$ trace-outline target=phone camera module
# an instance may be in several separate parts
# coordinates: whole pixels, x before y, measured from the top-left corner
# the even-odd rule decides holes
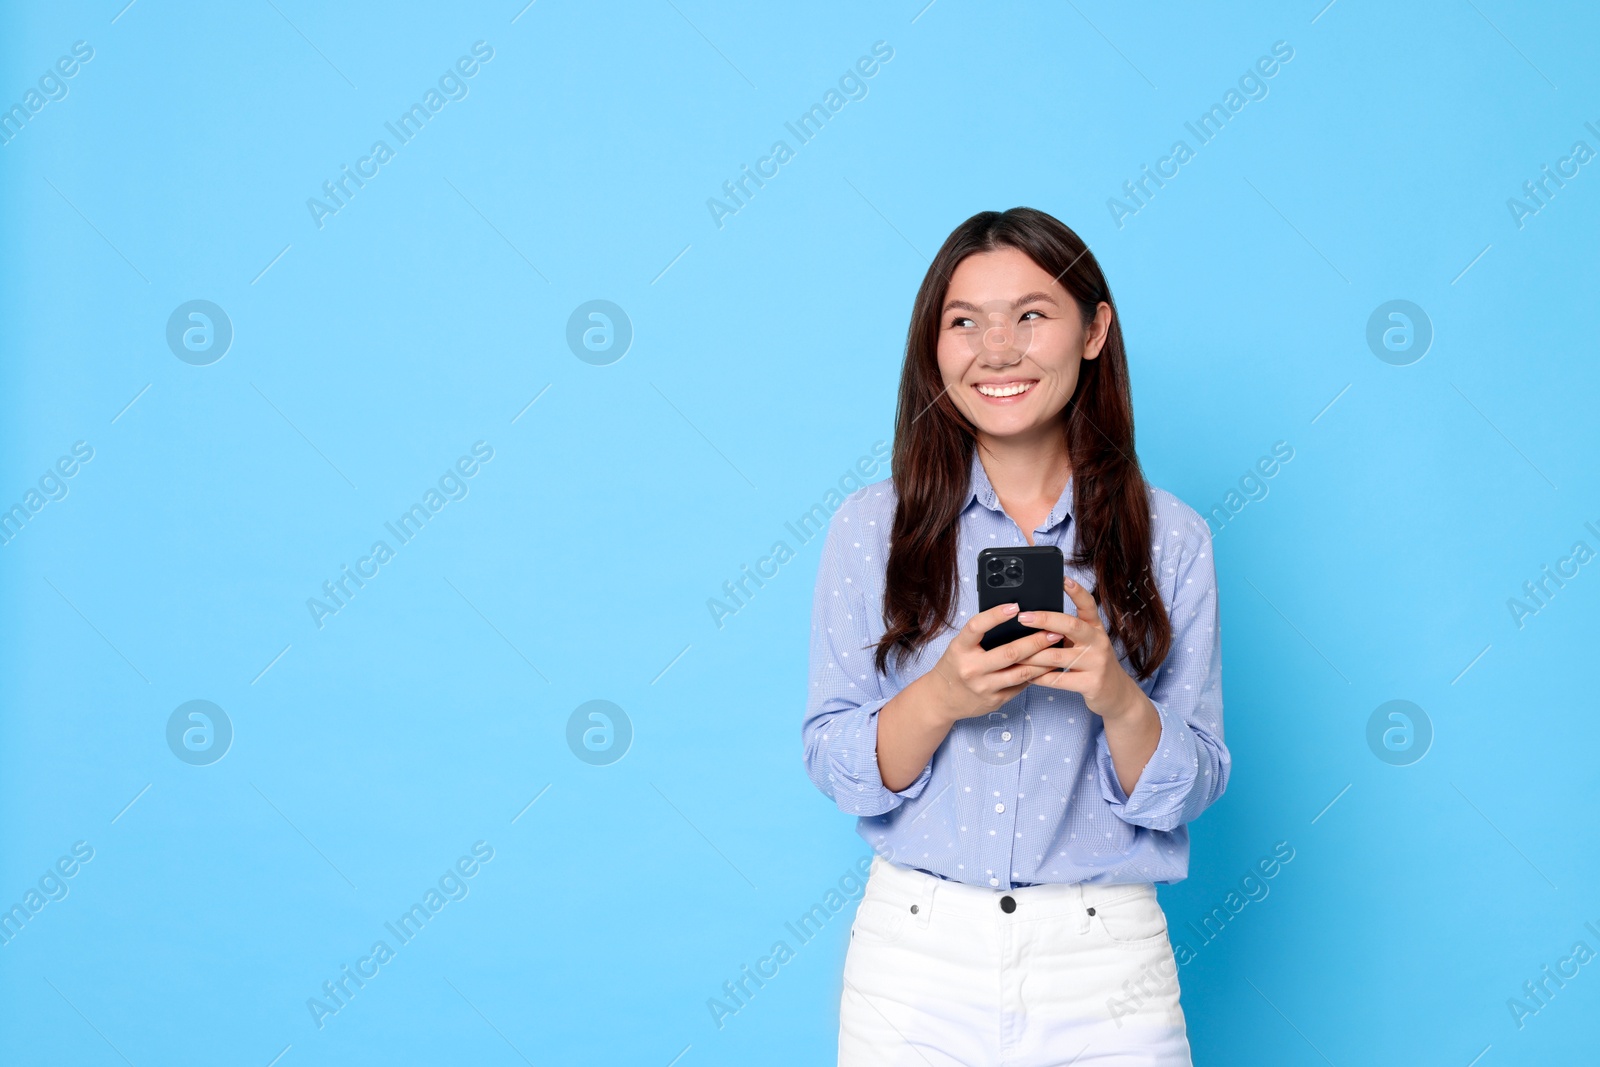
[[[998,589],[1017,587],[1023,585],[1023,559],[1015,556],[991,556],[986,559],[984,581],[988,587]]]

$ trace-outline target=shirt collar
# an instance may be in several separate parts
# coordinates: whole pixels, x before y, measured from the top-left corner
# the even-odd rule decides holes
[[[1006,515],[981,461],[975,446],[971,455],[969,475],[969,489],[963,505],[963,512],[975,500],[984,507],[1001,515]],[[1064,520],[1073,518],[1073,478],[1070,474],[1060,497],[1051,510],[1040,532],[1049,532]]]

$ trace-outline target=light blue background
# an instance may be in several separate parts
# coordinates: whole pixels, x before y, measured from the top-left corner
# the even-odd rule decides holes
[[[800,740],[815,540],[719,630],[705,604],[891,431],[904,330],[926,257],[971,212],[1026,203],[1057,215],[1085,236],[1112,282],[1130,351],[1142,459],[1150,479],[1207,513],[1278,440],[1295,456],[1218,534],[1231,787],[1194,827],[1191,877],[1160,892],[1177,938],[1281,840],[1296,856],[1181,974],[1197,1064],[1557,1064],[1591,1055],[1600,965],[1590,964],[1519,1030],[1506,1003],[1600,924],[1594,660],[1600,564],[1589,564],[1519,630],[1506,602],[1597,527],[1595,305],[1600,163],[1591,163],[1520,229],[1505,202],[1600,124],[1592,11],[1491,1],[1190,6],[844,3],[779,8],[704,1],[323,7],[298,0],[8,4],[0,39],[0,104],[11,105],[79,39],[95,56],[0,152],[4,419],[0,503],[9,508],[79,439],[95,455],[0,553],[4,603],[0,904],[10,906],[80,839],[95,855],[0,953],[0,1057],[10,1064],[535,1063],[826,1064],[833,1056],[848,908],[719,1030],[706,1007],[867,851],[801,771]],[[305,1005],[479,839],[496,852],[454,900],[320,1031]],[[495,458],[321,630],[304,605],[478,440]],[[321,230],[305,204],[480,39],[495,58]],[[720,230],[705,205],[880,39],[895,56]],[[1121,229],[1105,207],[1280,39],[1295,57]],[[191,367],[166,348],[167,316],[191,298],[225,307],[236,337],[219,363]],[[1392,367],[1366,346],[1367,316],[1391,298],[1421,304],[1437,334],[1419,363]],[[194,768],[166,747],[167,716],[192,698],[223,706],[236,734],[222,761]],[[622,305],[636,336],[619,363],[593,367],[566,347],[567,316],[591,298]],[[1367,747],[1367,717],[1391,698],[1417,702],[1437,734],[1419,763],[1391,767]],[[567,748],[567,718],[592,698],[625,708],[636,735],[619,763],[591,767]]]

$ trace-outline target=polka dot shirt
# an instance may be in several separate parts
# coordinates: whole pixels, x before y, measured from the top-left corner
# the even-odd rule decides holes
[[[1157,672],[1139,684],[1159,713],[1161,731],[1157,748],[1129,794],[1120,786],[1099,719],[1076,693],[1032,685],[990,714],[958,721],[914,782],[897,792],[881,781],[876,754],[878,712],[903,687],[932,668],[956,631],[948,627],[911,660],[891,655],[886,676],[875,671],[874,647],[883,632],[884,568],[896,502],[892,478],[852,493],[830,519],[815,588],[809,650],[809,693],[802,727],[804,763],[812,782],[845,813],[857,816],[857,832],[884,858],[951,880],[1002,888],[1044,883],[1178,882],[1188,871],[1188,824],[1224,792],[1231,764],[1222,733],[1219,608],[1209,527],[1195,511],[1167,491],[1149,487],[1153,567],[1173,631],[1171,651]],[[1020,527],[1005,513],[978,457],[973,453],[968,497],[959,519],[957,626],[978,610],[974,568],[981,548],[1026,546]],[[1070,561],[1075,538],[1071,480],[1034,536],[1035,545],[1057,544]],[[1068,576],[1093,590],[1096,576],[1068,562]]]

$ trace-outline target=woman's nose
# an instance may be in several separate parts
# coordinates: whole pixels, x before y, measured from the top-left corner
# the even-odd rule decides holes
[[[1011,347],[1012,341],[1012,331],[1004,320],[991,320],[991,325],[983,332],[983,346],[991,352],[1002,352]]]

